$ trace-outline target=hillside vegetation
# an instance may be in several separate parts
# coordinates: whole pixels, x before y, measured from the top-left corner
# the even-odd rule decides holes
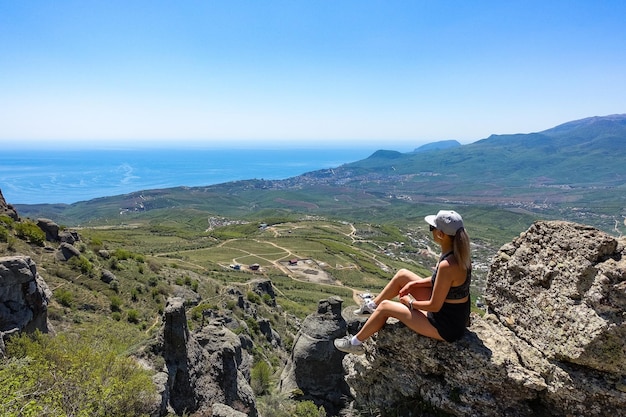
[[[78,228],[82,240],[75,244],[82,254],[65,262],[55,257],[56,243],[45,241],[45,236],[29,218],[17,223],[5,215],[0,218],[0,255],[29,255],[54,294],[47,313],[57,336],[38,335],[32,340],[27,337],[12,339],[7,346],[9,357],[0,371],[0,386],[22,388],[0,401],[0,409],[7,415],[68,415],[71,407],[91,415],[106,415],[106,410],[122,410],[116,415],[139,415],[151,394],[148,373],[127,362],[128,358],[147,355],[161,328],[165,302],[168,297],[179,296],[187,300],[189,325],[192,330],[204,324],[206,310],[230,311],[247,326],[240,328],[254,340],[255,370],[251,384],[257,392],[260,404],[275,402],[273,385],[278,376],[298,330],[297,322],[316,310],[319,300],[335,295],[342,297],[347,305],[358,303],[357,293],[380,290],[397,269],[405,267],[427,276],[437,254],[432,253],[428,230],[423,222],[403,228],[387,223],[348,222],[301,215],[286,216],[265,222],[239,218],[228,218],[178,212],[173,216],[164,216],[166,210],[151,212],[151,219],[140,219],[140,212],[126,224]],[[284,342],[281,348],[269,345],[259,330],[257,320],[251,320],[228,293],[227,288],[237,287],[269,320]],[[271,308],[266,301],[250,290],[250,284],[258,278],[271,279],[279,309]],[[39,378],[40,369],[59,369],[52,377],[64,380],[63,385]],[[484,256],[495,249],[477,246],[476,254]],[[472,291],[474,299],[480,296],[479,277]],[[477,263],[477,278],[486,271]],[[91,384],[94,379],[105,381],[110,385]],[[18,409],[29,410],[27,414],[16,414]],[[55,386],[54,390],[42,390],[42,386]]]

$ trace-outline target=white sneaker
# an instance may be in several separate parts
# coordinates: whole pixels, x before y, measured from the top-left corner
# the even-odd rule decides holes
[[[350,353],[358,355],[361,355],[365,353],[365,349],[363,345],[351,345],[351,336],[346,336],[346,337],[334,340],[334,346],[339,350],[346,353]]]
[[[360,308],[354,311],[354,314],[357,315],[371,314],[374,312],[375,308],[371,308],[369,305],[369,300],[366,300],[360,307]]]

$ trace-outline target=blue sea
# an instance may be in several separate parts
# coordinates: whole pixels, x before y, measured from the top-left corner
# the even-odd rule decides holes
[[[330,150],[310,149],[253,150],[249,149],[225,150],[145,150],[105,150],[61,151],[3,150],[0,157],[0,189],[8,204],[71,203],[101,197],[124,194],[142,190],[183,186],[202,186],[247,179],[284,179],[320,169],[331,168],[366,158],[375,151],[370,149],[334,149]]]

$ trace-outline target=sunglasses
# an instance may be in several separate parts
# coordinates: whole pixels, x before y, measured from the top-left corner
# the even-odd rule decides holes
[[[431,225],[429,225],[429,229],[431,232],[437,229],[435,228],[437,227],[435,227]]]

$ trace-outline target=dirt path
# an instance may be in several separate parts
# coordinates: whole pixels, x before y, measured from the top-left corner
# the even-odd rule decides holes
[[[361,290],[344,286],[339,280],[333,283],[325,282],[322,280],[316,280],[305,278],[299,278],[300,274],[294,272],[283,264],[284,260],[298,257],[289,249],[269,241],[254,239],[255,242],[270,245],[287,254],[277,259],[271,259],[249,251],[237,249],[244,256],[252,256],[263,260],[293,280],[300,282],[312,282],[320,285],[332,287],[343,287],[352,291],[352,298],[356,305],[360,305],[361,301],[359,295]],[[351,239],[353,242],[357,240],[356,235],[357,230],[352,223],[350,223],[351,231],[343,234]],[[199,268],[206,271],[206,268],[198,264],[180,259],[176,259],[176,263],[182,263]],[[179,254],[187,251],[191,252],[198,249],[189,249],[180,251],[160,253],[153,255],[159,257],[166,256],[174,253]],[[216,247],[222,247],[239,239],[233,238],[219,243]],[[237,257],[232,259],[232,264],[239,264]],[[321,272],[325,271],[318,269],[317,266],[310,268]],[[221,265],[226,268],[227,266]]]

